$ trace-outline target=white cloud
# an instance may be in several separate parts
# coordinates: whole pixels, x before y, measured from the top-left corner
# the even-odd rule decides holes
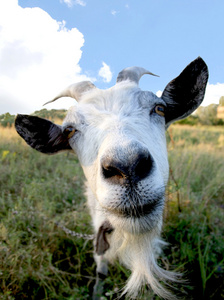
[[[120,11],[112,10],[111,9],[111,14],[114,16],[116,16],[119,12]]]
[[[162,91],[160,90],[156,92],[156,96],[159,97],[163,96],[162,95]]]
[[[71,7],[75,4],[85,7],[83,6],[86,6],[86,2],[85,2],[82,0],[60,0],[60,2],[64,2],[68,7]]]
[[[81,32],[74,28],[70,30],[66,29],[65,22],[59,22],[55,20],[43,10],[39,8],[23,8],[18,5],[18,0],[1,0],[0,3],[0,114],[7,112],[14,113],[29,113],[42,108],[42,104],[54,97],[61,89],[74,82],[88,79],[86,76],[81,74],[81,70],[79,63],[82,53],[81,49],[84,44],[84,38]],[[49,108],[68,107],[68,100],[59,103],[48,105]]]
[[[86,3],[84,1],[80,0],[76,0],[75,3],[82,6],[86,6]]]
[[[201,105],[203,106],[207,106],[211,104],[219,104],[219,100],[221,96],[224,96],[224,83],[220,83],[212,84],[208,83],[207,85],[204,99]],[[156,92],[157,97],[161,97],[162,93],[160,90]]]
[[[60,0],[61,3],[65,3],[68,7],[72,7],[73,5],[73,0]]]
[[[219,100],[221,96],[224,96],[224,83],[208,84],[206,90],[204,101],[202,103],[203,106],[206,106],[210,104],[219,104]]]
[[[100,69],[98,75],[103,78],[103,81],[109,83],[111,81],[112,77],[112,73],[109,66],[104,62],[102,62],[102,66],[103,65]]]

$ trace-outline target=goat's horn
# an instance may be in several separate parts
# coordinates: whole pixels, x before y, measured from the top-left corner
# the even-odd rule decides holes
[[[71,97],[77,100],[78,101],[83,93],[93,88],[96,88],[94,84],[89,81],[81,81],[83,82],[76,83],[69,86],[65,89],[53,99],[45,103],[44,105],[48,104],[55,101],[56,100],[62,97]]]
[[[126,68],[119,73],[117,79],[117,83],[122,81],[129,80],[135,82],[137,84],[138,84],[141,77],[145,74],[153,75],[158,77],[158,75],[156,75],[150,72],[143,68],[139,67],[129,67],[127,68]]]

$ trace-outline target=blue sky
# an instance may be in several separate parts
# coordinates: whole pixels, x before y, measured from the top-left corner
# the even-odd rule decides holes
[[[166,84],[180,73],[186,65],[199,56],[205,60],[209,68],[210,75],[204,105],[212,103],[218,103],[220,96],[224,95],[224,27],[223,22],[224,4],[223,0],[93,0],[0,0],[0,114],[8,111],[12,113],[29,113],[42,108],[42,104],[49,100],[68,84],[77,81],[91,79],[98,88],[106,88],[115,84],[117,75],[123,68],[135,65],[143,67],[161,77],[144,76],[140,82],[140,87],[145,90],[150,90],[157,93],[165,88]],[[73,103],[62,99],[58,103],[50,104],[48,108],[68,107]]]

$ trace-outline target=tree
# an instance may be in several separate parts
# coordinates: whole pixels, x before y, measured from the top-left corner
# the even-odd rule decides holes
[[[197,115],[199,118],[200,122],[204,125],[216,125],[217,123],[217,109],[218,105],[216,104],[211,104],[208,106],[204,107],[202,106],[197,109]]]
[[[10,113],[7,113],[0,115],[0,125],[4,127],[8,127],[7,126],[11,127],[14,123],[15,119],[15,115],[11,115]]]
[[[224,96],[221,96],[219,100],[219,104],[220,106],[224,106]]]

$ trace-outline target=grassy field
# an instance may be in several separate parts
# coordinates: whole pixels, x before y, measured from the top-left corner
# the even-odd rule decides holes
[[[56,222],[60,222],[68,228],[79,232],[91,234],[90,219],[83,194],[83,187],[84,177],[76,156],[70,153],[62,153],[52,156],[43,155],[29,148],[15,132],[14,128],[0,128],[0,159],[1,163],[0,176],[0,299],[62,299],[75,300],[90,299],[95,277],[95,264],[93,260],[93,251],[92,242],[66,235],[61,229],[56,226]],[[164,250],[164,254],[160,259],[160,264],[168,269],[172,268],[184,273],[185,284],[176,285],[174,293],[179,294],[181,299],[224,299],[224,166],[224,127],[192,127],[176,125],[170,128],[167,135],[170,165],[170,178],[166,193],[167,203],[164,215],[164,225],[163,238],[171,244]],[[109,275],[106,281],[106,295],[101,299],[115,299],[117,290],[121,288],[130,273],[118,264],[110,267]],[[138,299],[160,299],[151,295],[150,290],[145,290],[144,296]]]

